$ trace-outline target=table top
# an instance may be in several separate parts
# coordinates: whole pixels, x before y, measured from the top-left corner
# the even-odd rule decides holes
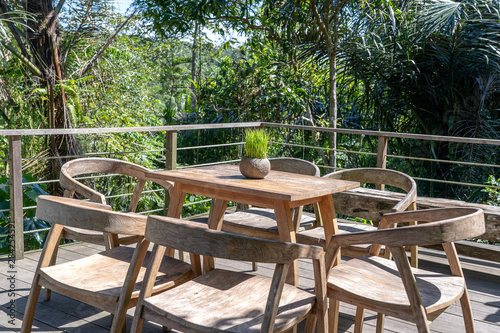
[[[359,187],[360,183],[356,182],[310,176],[284,172],[272,171],[263,179],[250,179],[245,177],[241,174],[237,165],[224,165],[216,165],[183,169],[154,171],[148,172],[148,176],[152,178],[162,179],[189,185],[227,191],[242,192],[258,197],[288,201],[296,201],[315,198]]]

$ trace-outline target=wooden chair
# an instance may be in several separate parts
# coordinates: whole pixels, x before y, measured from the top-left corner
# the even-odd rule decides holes
[[[61,169],[60,180],[60,184],[64,189],[64,196],[70,198],[77,194],[91,201],[106,204],[106,199],[104,195],[78,181],[75,177],[91,174],[114,174],[130,176],[136,179],[136,184],[128,208],[128,212],[136,212],[137,206],[147,180],[158,184],[170,192],[173,186],[172,182],[149,178],[146,174],[149,170],[139,165],[121,160],[104,158],[81,158],[65,163]],[[137,239],[137,237],[121,235],[103,235],[102,233],[79,230],[76,228],[65,227],[61,238],[84,241],[105,246],[107,250],[119,244],[133,244]]]
[[[274,211],[270,209],[252,207],[252,208],[239,211],[225,216],[223,221],[222,230],[255,237],[278,240],[278,231],[275,219]],[[319,168],[314,164],[305,160],[294,158],[270,158],[271,170],[315,176],[319,177],[320,173]],[[297,231],[311,227],[317,219],[302,215],[303,206],[292,209],[292,214],[293,224]]]
[[[327,331],[326,308],[324,258],[323,248],[319,247],[273,241],[209,229],[206,225],[177,219],[157,216],[149,216],[145,237],[155,244],[153,259],[147,269],[146,277],[135,312],[131,332],[141,332],[144,320],[150,320],[174,329],[187,332],[282,332],[292,328],[308,316],[307,331],[312,333],[317,319],[318,333]],[[156,259],[161,258],[165,251],[165,247],[212,257],[242,261],[255,261],[277,264],[272,279],[261,276],[210,267],[208,272],[176,288],[151,297],[151,284],[156,278],[157,272]],[[290,265],[296,258],[307,258],[313,260],[315,280],[315,294],[284,283]]]
[[[336,213],[346,216],[360,218],[373,221],[377,225],[384,213],[393,212],[398,212],[416,209],[417,187],[413,178],[404,173],[389,169],[373,168],[358,168],[354,169],[346,169],[328,174],[323,177],[345,180],[357,181],[363,184],[376,184],[382,191],[385,185],[397,188],[405,192],[401,194],[400,199],[395,205],[391,206],[382,207],[369,197],[383,195],[383,192],[375,190],[361,188],[349,191],[338,193],[334,195],[334,201]],[[297,235],[297,242],[312,245],[320,245],[326,248],[325,236],[323,228],[309,229],[311,230],[300,231]],[[373,230],[378,228],[372,225],[345,219],[337,219],[339,234]],[[368,254],[370,247],[366,244],[361,244],[354,246],[342,248],[342,255],[349,257],[357,257]],[[412,247],[412,264],[415,268],[418,264],[417,259],[417,247]],[[370,192],[366,195],[357,195],[355,194]],[[382,249],[382,255],[386,255]]]
[[[51,227],[34,276],[24,315],[21,332],[31,332],[38,298],[42,286],[113,314],[111,332],[120,332],[124,329],[127,309],[136,305],[145,270],[143,262],[149,262],[150,253],[148,249],[150,242],[143,237],[146,225],[147,217],[140,215],[112,211],[110,206],[104,204],[52,196],[39,196],[36,214],[38,218],[52,223]],[[134,235],[139,237],[136,247],[120,246],[84,258],[50,266],[48,266],[65,227],[74,227],[89,230],[119,234]],[[153,294],[169,289],[182,283],[201,273],[199,261],[195,258],[193,268],[188,264],[170,257],[163,257],[161,262],[155,285],[152,290]]]
[[[334,267],[330,270],[328,278],[328,296],[330,300],[330,329],[336,333],[339,308],[339,302],[345,302],[388,315],[416,323],[418,332],[429,332],[429,323],[439,316],[449,306],[460,299],[466,332],[474,332],[474,325],[467,288],[453,241],[480,236],[485,232],[485,224],[483,210],[475,208],[441,208],[406,212],[385,214],[381,221],[379,230],[345,234],[334,235],[328,247],[326,256],[327,272],[334,264],[334,259],[342,247],[368,243],[375,244],[371,247],[369,255],[349,260]],[[405,251],[406,246],[442,244],[449,263],[451,274],[440,273],[410,267]],[[378,256],[381,244],[387,246],[394,257],[393,261]],[[418,225],[386,229],[400,223],[418,221]],[[356,322],[355,332],[361,332],[362,322]]]

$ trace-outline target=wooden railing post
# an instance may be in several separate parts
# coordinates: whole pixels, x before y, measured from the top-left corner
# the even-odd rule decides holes
[[[377,159],[377,168],[386,168],[387,153],[388,137],[382,136],[378,136],[378,140]],[[385,185],[381,184],[376,186],[376,188],[380,190],[384,190],[384,186]]]
[[[177,131],[166,131],[165,152],[165,170],[172,170],[176,169],[177,161]],[[165,214],[166,216],[170,201],[170,195],[166,190],[165,197]]]
[[[14,254],[16,260],[23,259],[24,255],[23,214],[23,203],[22,180],[22,161],[21,136],[8,136],[9,146],[9,161],[10,195],[10,219],[11,223],[10,236],[10,246],[14,248],[9,252]],[[13,235],[15,239],[11,239]]]
[[[173,170],[176,169],[177,159],[177,131],[167,131],[166,134],[166,141],[165,150],[166,162],[165,169],[169,170]]]

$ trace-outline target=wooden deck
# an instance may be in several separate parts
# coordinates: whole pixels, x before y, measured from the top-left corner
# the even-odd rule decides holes
[[[111,324],[111,318],[110,314],[53,292],[51,301],[45,301],[40,298],[36,313],[33,332],[108,332]],[[474,315],[477,333],[500,332],[500,264],[467,258],[461,258],[468,284]],[[25,259],[16,262],[14,266],[10,268],[7,258],[0,258],[0,301],[2,308],[0,315],[0,331],[4,332],[19,331],[27,298],[40,251],[26,253]],[[459,304],[453,305],[431,325],[432,332],[464,332],[464,328]],[[102,249],[98,246],[86,243],[77,243],[61,247],[58,258],[61,262],[75,259],[98,252]],[[422,250],[420,265],[423,268],[433,267],[437,269],[443,269],[443,255],[439,252],[428,250]],[[355,308],[349,305],[341,304],[341,319],[339,332],[352,332]],[[412,324],[393,318],[386,318],[385,332],[417,332]],[[306,262],[299,262],[300,286],[304,288],[312,288],[312,266]],[[251,263],[235,264],[228,261],[218,261],[217,265],[232,269],[250,271]],[[364,332],[374,332],[376,315],[368,311],[365,317]],[[147,323],[143,332],[162,332],[161,326]],[[270,275],[272,272],[270,266],[260,265],[257,274]],[[10,288],[12,275],[14,275],[15,296],[10,292]],[[128,311],[127,326],[130,326],[134,308]],[[15,320],[8,317],[11,310],[15,313]],[[11,300],[15,300],[15,308],[11,304]],[[301,326],[298,332],[302,332]]]

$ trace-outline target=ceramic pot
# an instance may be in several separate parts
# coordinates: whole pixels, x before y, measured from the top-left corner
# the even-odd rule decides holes
[[[260,179],[264,178],[269,172],[271,168],[270,161],[266,158],[267,159],[262,159],[243,157],[239,165],[240,172],[247,178]]]

